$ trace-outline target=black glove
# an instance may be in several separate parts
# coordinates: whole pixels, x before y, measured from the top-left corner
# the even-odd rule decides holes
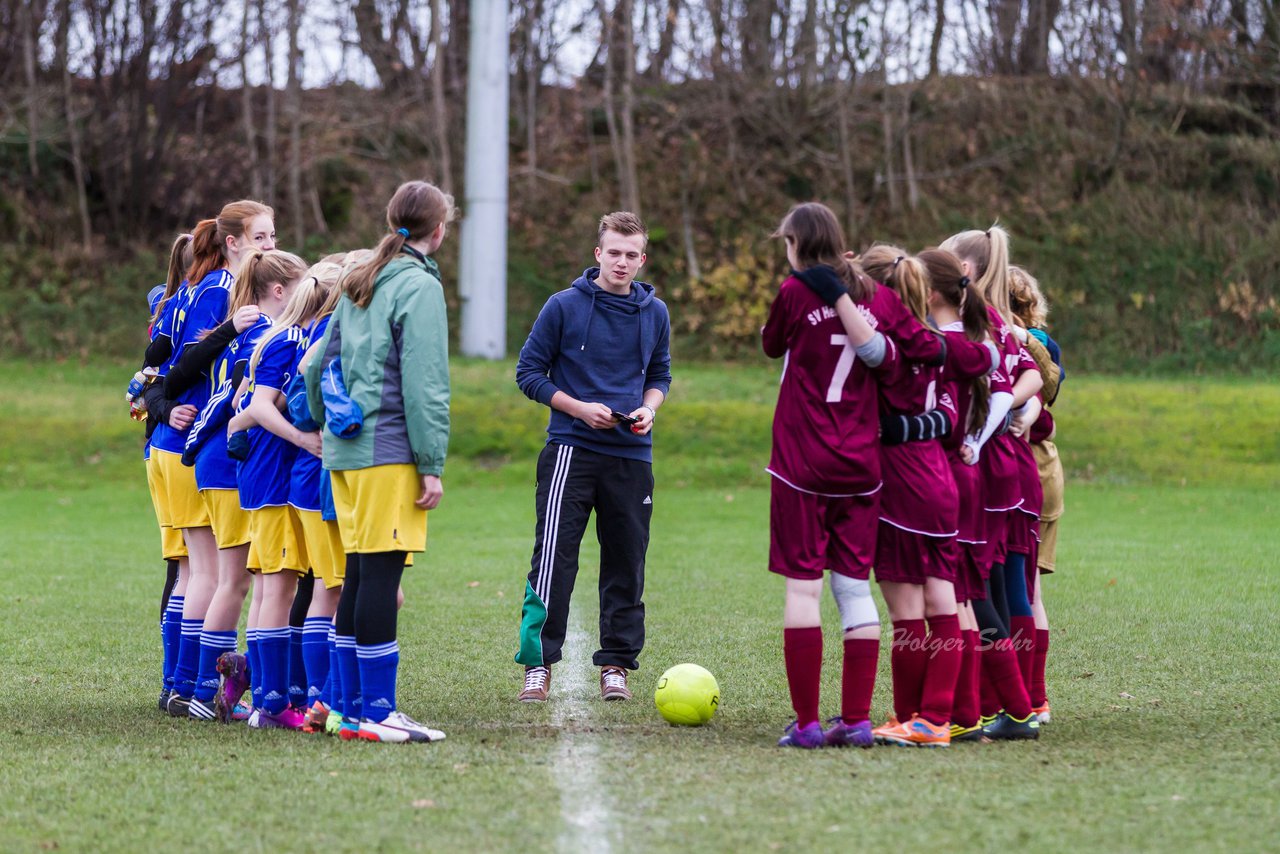
[[[229,435],[227,445],[227,453],[230,458],[240,461],[246,461],[249,454],[249,440],[247,431],[237,431]]]
[[[848,288],[844,281],[834,269],[826,265],[816,265],[801,271],[792,271],[794,275],[829,306],[834,306],[841,296],[848,293]]]

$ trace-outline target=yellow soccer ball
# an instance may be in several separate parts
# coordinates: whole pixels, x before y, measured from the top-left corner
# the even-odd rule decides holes
[[[706,669],[696,664],[686,663],[671,667],[660,676],[655,693],[655,705],[665,720],[676,725],[696,726],[708,722],[714,715],[720,703],[720,691],[715,677]]]

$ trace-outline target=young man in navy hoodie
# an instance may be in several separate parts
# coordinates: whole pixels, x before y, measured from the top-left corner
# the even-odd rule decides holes
[[[590,513],[595,510],[600,552],[600,646],[592,661],[601,668],[600,691],[604,700],[628,700],[627,672],[636,669],[644,640],[643,580],[653,497],[651,427],[670,387],[669,315],[652,286],[634,279],[646,259],[647,230],[635,213],[615,212],[600,218],[595,258],[599,266],[588,269],[567,289],[552,296],[541,311],[520,354],[515,380],[526,396],[550,408],[547,443],[537,460],[537,524],[531,570],[527,580],[516,662],[525,666],[525,683],[518,699],[527,703],[547,700],[551,666],[560,660],[567,627],[570,598],[578,569],[579,547]]]

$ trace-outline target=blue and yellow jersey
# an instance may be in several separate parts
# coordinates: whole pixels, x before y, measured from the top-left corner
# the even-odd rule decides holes
[[[271,326],[270,318],[263,315],[256,324],[238,335],[222,352],[214,362],[211,371],[209,400],[190,430],[187,441],[187,449],[196,452],[195,472],[198,489],[237,489],[236,462],[227,455],[227,441],[226,428],[233,415],[247,404],[247,395],[238,408],[234,406],[234,397],[239,385],[237,378],[247,374],[249,358],[257,342]]]
[[[322,460],[306,451],[298,450],[292,469],[288,503],[298,509],[318,512],[322,510],[321,481],[322,473],[327,480],[327,474],[324,474]],[[313,323],[298,347],[294,367],[296,374],[298,364],[313,342],[318,342],[324,335],[331,317],[327,316]]]
[[[147,300],[149,309],[148,316],[154,318],[157,306],[162,298],[165,288],[165,284],[160,284],[152,288],[147,295]],[[150,458],[151,437],[147,436],[144,441],[143,448],[143,459],[146,460]],[[149,327],[149,336],[153,341],[156,336],[156,324],[152,323]]]
[[[237,481],[242,509],[253,510],[271,506],[283,506],[288,502],[292,470],[297,450],[295,445],[260,426],[249,429],[249,457],[237,465]],[[253,374],[244,405],[248,404],[248,397],[262,390],[274,390],[283,393],[296,370],[299,348],[304,336],[303,328],[295,326],[276,336],[264,345]]]
[[[170,334],[173,341],[173,352],[168,361],[161,369],[160,374],[164,376],[173,365],[177,364],[186,348],[196,343],[207,333],[223,323],[227,315],[231,288],[234,278],[226,269],[212,271],[194,286],[188,289],[174,315],[174,322]],[[152,438],[153,447],[181,455],[189,431],[178,431],[163,423],[157,426]],[[177,397],[176,404],[190,404],[203,411],[211,396],[211,383],[197,383]]]

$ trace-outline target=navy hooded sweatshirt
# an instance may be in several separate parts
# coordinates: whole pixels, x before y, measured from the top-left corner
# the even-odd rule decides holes
[[[557,390],[581,401],[600,403],[626,414],[642,405],[645,390],[658,389],[666,396],[671,382],[669,345],[670,323],[667,309],[650,284],[635,281],[628,296],[611,294],[595,283],[600,269],[592,266],[568,288],[552,296],[543,307],[522,349],[516,370],[516,382],[527,397],[547,406]],[[553,408],[547,430],[549,443],[571,445],[610,456],[652,462],[652,435],[637,436],[623,423],[611,429],[598,430]]]

